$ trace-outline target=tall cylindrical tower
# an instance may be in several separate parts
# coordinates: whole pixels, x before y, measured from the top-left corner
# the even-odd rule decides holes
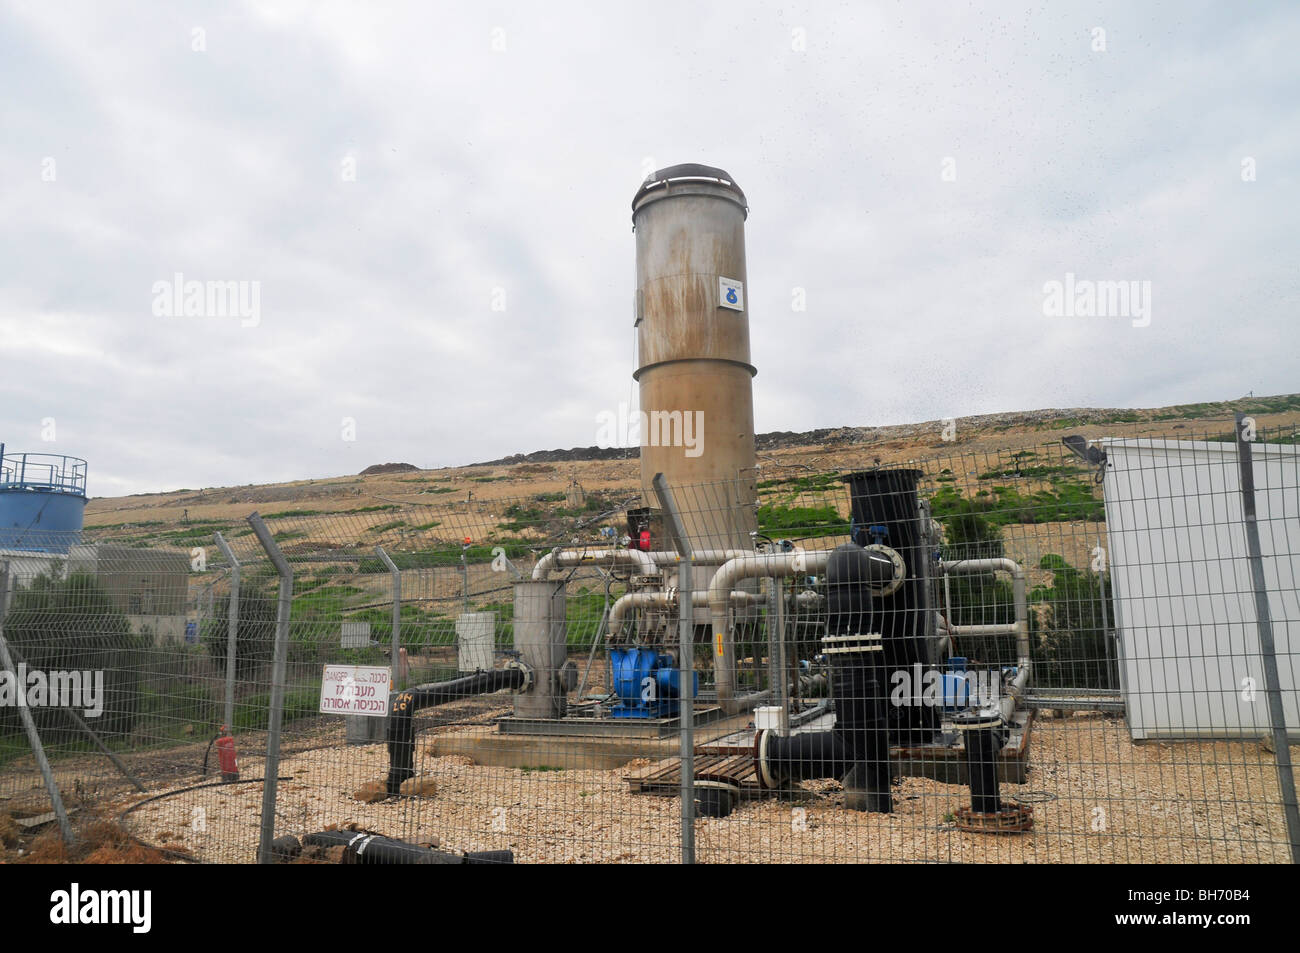
[[[662,472],[672,488],[709,484],[698,491],[683,490],[678,499],[686,530],[695,549],[753,549],[756,464],[752,387],[755,370],[750,356],[744,228],[748,210],[744,193],[725,170],[688,163],[660,170],[645,180],[632,200],[637,280],[635,302],[638,356],[634,378],[639,382],[641,419],[641,478],[647,504],[659,505],[649,486],[655,474]]]
[[[0,549],[67,553],[71,546],[80,541],[86,502],[86,460],[63,455],[36,453],[6,453],[0,443]]]

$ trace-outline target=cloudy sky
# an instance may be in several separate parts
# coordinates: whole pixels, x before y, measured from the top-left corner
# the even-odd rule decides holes
[[[729,169],[749,197],[748,268],[758,431],[898,423],[997,411],[1063,406],[1146,406],[1299,391],[1300,7],[1292,3],[842,3],[132,3],[0,2],[0,438],[9,448],[87,457],[92,496],[340,475],[386,460],[432,467],[596,442],[597,415],[632,397],[634,249],[629,203],[647,169],[698,161]],[[1075,280],[1150,282],[1149,317],[1046,314],[1046,284]],[[185,281],[241,282],[249,307],[235,315],[168,313],[177,274]]]

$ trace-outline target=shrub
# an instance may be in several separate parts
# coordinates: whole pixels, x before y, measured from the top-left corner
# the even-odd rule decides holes
[[[255,581],[245,580],[241,586],[239,605],[239,617],[236,634],[236,678],[243,680],[253,673],[257,667],[270,661],[273,657],[277,608],[277,598]],[[212,617],[203,621],[200,640],[214,661],[224,672],[227,658],[229,623],[229,594],[216,601]]]
[[[1039,685],[1072,688],[1111,688],[1117,684],[1114,671],[1106,671],[1107,646],[1101,599],[1111,600],[1109,575],[1090,571],[1080,572],[1057,554],[1047,554],[1040,559],[1039,568],[1053,572],[1053,585],[1036,587],[1030,594],[1030,604],[1041,604],[1047,607],[1040,617],[1031,612],[1032,641],[1035,653],[1034,683]]]
[[[126,615],[114,606],[106,589],[94,574],[77,572],[60,579],[42,573],[30,585],[14,592],[4,623],[5,638],[30,670],[103,672],[103,713],[91,725],[101,736],[111,737],[129,734],[135,726],[139,703],[139,659],[144,647],[140,638],[132,634]],[[68,717],[56,708],[31,709],[44,741],[50,742],[83,737]],[[20,716],[14,708],[0,710],[0,731],[21,730]]]

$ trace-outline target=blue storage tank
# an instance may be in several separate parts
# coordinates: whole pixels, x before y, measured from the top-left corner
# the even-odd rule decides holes
[[[0,549],[67,553],[73,544],[80,542],[87,499],[86,492],[87,463],[83,459],[57,454],[33,453],[6,453],[0,443]]]

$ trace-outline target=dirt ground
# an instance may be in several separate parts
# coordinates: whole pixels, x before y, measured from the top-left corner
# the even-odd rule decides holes
[[[890,816],[845,811],[842,791],[834,782],[806,783],[798,798],[746,801],[730,817],[697,821],[697,857],[702,863],[855,862],[1282,863],[1289,858],[1273,760],[1253,742],[1132,744],[1121,721],[1085,713],[1059,720],[1040,720],[1034,734],[1027,784],[1003,786],[1003,796],[1034,805],[1035,830],[1023,835],[981,835],[957,831],[952,815],[969,800],[969,789],[911,777],[896,787],[897,810]],[[437,837],[446,850],[514,850],[517,862],[578,863],[677,862],[680,824],[678,798],[631,794],[624,779],[643,760],[613,771],[566,771],[475,766],[463,757],[430,758],[422,741],[417,757],[422,776],[436,784],[434,796],[361,804],[351,793],[385,775],[386,753],[382,746],[320,748],[284,758],[276,834],[302,834],[347,823],[412,842]],[[247,863],[256,851],[260,785],[205,788],[148,804],[131,814],[129,829],[144,842],[174,844],[204,859]],[[249,775],[256,775],[261,765],[249,763]]]

